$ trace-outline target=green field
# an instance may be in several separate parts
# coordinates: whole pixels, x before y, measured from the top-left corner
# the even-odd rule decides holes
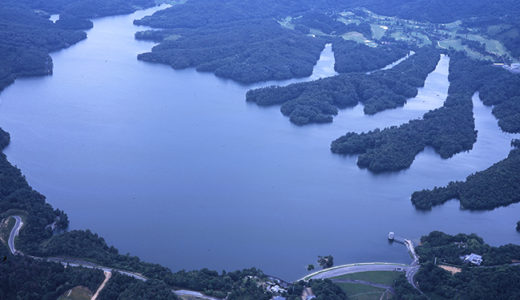
[[[370,47],[377,47],[377,44],[374,42],[368,39],[361,33],[353,31],[354,32],[349,32],[342,35],[342,38],[345,40],[349,40],[354,41],[358,43],[366,45]]]
[[[365,285],[348,283],[336,283],[347,295],[349,299],[364,300],[379,300],[384,293],[388,296],[382,299],[389,299],[390,295],[383,289],[369,286]]]
[[[332,280],[337,279],[360,280],[364,281],[392,286],[394,280],[398,278],[401,272],[388,271],[375,271],[371,272],[362,272],[343,275],[338,277],[332,278]]]

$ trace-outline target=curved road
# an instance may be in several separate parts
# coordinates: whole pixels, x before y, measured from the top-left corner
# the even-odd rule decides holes
[[[93,269],[98,269],[110,274],[113,272],[117,272],[124,275],[129,276],[142,281],[147,281],[147,278],[141,274],[118,269],[98,265],[94,263],[72,258],[54,257],[38,257],[29,255],[25,255],[26,256],[36,260],[59,263],[65,266],[77,267],[81,267]],[[10,250],[13,255],[24,255],[22,252],[16,250],[14,241],[23,225],[23,222],[20,216],[9,216],[15,218],[15,224],[12,229],[9,236],[8,245]],[[183,295],[195,297],[199,299],[212,300],[220,300],[220,299],[207,296],[199,292],[186,290],[173,290],[171,291],[177,295]],[[102,284],[106,284],[110,277],[108,277]]]
[[[23,222],[20,216],[12,216],[15,220],[15,224],[9,235],[8,244],[10,250],[13,255],[17,255],[19,252],[15,248],[14,240],[19,234],[19,232],[22,226],[23,226]]]
[[[331,278],[354,273],[374,271],[408,271],[410,268],[410,266],[402,264],[394,263],[374,262],[372,263],[362,263],[343,265],[322,270],[308,275],[301,279],[302,280]]]

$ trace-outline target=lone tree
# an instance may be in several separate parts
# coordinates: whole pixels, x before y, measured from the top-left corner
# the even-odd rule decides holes
[[[307,271],[311,271],[315,269],[315,266],[313,264],[309,264],[307,267]]]
[[[333,261],[333,257],[330,255],[322,257],[323,256],[318,256],[318,262],[320,266],[324,269],[332,267],[334,265]]]
[[[516,227],[516,229],[519,233],[520,231],[520,221],[518,221]]]

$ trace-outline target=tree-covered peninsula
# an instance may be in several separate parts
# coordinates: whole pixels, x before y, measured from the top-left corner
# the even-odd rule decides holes
[[[408,99],[417,95],[417,88],[423,86],[427,75],[435,69],[441,54],[433,48],[420,48],[416,53],[393,68],[368,74],[362,73],[349,73],[309,82],[292,84],[284,87],[274,86],[247,91],[246,100],[262,106],[281,105],[281,112],[290,118],[290,121],[298,125],[303,125],[311,123],[319,123],[332,122],[332,116],[338,114],[338,108],[352,107],[360,103],[364,103],[364,113],[369,114],[374,114],[383,110],[398,107],[404,105]]]
[[[516,148],[511,151],[507,158],[497,163],[485,170],[468,176],[464,182],[451,182],[445,187],[436,187],[431,190],[424,190],[413,193],[411,200],[415,207],[419,209],[430,209],[434,206],[442,204],[447,201],[453,199],[458,199],[462,208],[474,210],[480,210],[493,209],[497,207],[509,205],[520,201],[520,149]],[[519,143],[515,141],[514,145]]]
[[[498,122],[504,127],[506,123],[511,129],[518,120],[515,109],[517,102],[515,98],[497,96],[492,91],[499,89],[503,91],[500,95],[518,93],[516,82],[517,76],[501,69],[493,67],[486,63],[471,59],[460,53],[451,53],[448,96],[443,107],[436,109],[425,114],[422,119],[414,120],[402,125],[379,129],[364,133],[349,133],[332,142],[331,147],[332,152],[340,154],[359,154],[358,165],[374,172],[396,171],[408,168],[412,163],[416,155],[429,145],[443,158],[448,158],[459,152],[471,149],[476,140],[477,134],[475,130],[472,105],[472,96],[475,92],[480,91],[480,97],[485,104],[497,103],[494,109],[495,115],[500,115],[500,106],[504,108],[510,118],[504,118]]]

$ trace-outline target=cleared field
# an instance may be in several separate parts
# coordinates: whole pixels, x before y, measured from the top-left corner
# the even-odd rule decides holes
[[[506,48],[499,41],[491,39],[486,38],[479,35],[473,34],[469,34],[461,36],[460,36],[468,39],[480,42],[485,45],[486,51],[490,53],[492,53],[498,55],[498,56],[509,55],[509,54]]]
[[[370,24],[372,33],[372,37],[377,40],[381,39],[386,33],[388,29],[388,27],[383,25],[375,24]]]
[[[343,275],[338,277],[332,278],[332,280],[337,279],[361,280],[364,281],[392,286],[394,280],[398,278],[401,272],[386,271],[373,271],[369,272],[362,272]]]
[[[483,60],[487,59],[488,60],[492,60],[492,57],[484,55],[476,51],[475,51],[468,47],[462,44],[460,39],[450,39],[446,40],[443,40],[438,42],[438,46],[441,48],[448,49],[452,49],[458,51],[463,51],[470,57],[477,59]]]
[[[342,35],[342,38],[345,40],[349,40],[354,41],[361,44],[364,44],[370,47],[377,47],[377,44],[374,42],[366,38],[362,33],[356,32],[352,31],[354,32],[349,32]]]

